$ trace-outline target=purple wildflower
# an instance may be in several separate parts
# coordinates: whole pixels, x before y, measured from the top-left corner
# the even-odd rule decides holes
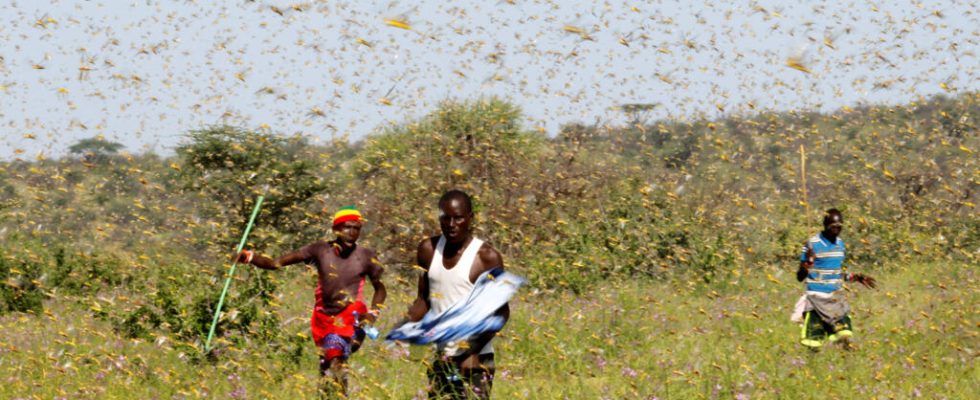
[[[597,355],[596,358],[596,365],[599,370],[604,370],[605,366],[606,366],[607,362],[601,355]]]
[[[236,389],[229,393],[229,397],[233,399],[245,399],[247,394],[246,389],[242,386],[238,386]]]

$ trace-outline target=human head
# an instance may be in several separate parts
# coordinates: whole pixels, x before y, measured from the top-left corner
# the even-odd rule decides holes
[[[824,230],[828,233],[835,237],[839,235],[842,229],[843,223],[843,217],[841,212],[835,208],[830,208],[832,209],[827,210],[824,216],[823,220]]]
[[[363,222],[362,216],[355,206],[351,205],[340,208],[334,215],[332,224],[332,228],[337,238],[337,242],[342,246],[346,248],[352,248],[358,239]]]
[[[471,233],[470,229],[472,220],[474,215],[472,209],[472,202],[469,195],[459,190],[451,190],[442,195],[439,201],[439,220],[442,233],[450,243],[460,244],[466,241],[469,237]]]

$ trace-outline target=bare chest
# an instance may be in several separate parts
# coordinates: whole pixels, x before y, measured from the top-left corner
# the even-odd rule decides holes
[[[320,277],[320,282],[326,286],[337,287],[344,287],[358,284],[365,273],[366,267],[370,261],[361,253],[356,251],[346,258],[342,258],[331,251],[326,251],[317,258],[316,266]]]

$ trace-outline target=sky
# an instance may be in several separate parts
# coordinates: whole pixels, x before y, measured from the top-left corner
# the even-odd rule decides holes
[[[778,1],[612,1],[608,2],[491,0],[445,2],[337,1],[6,1],[0,3],[0,159],[37,159],[63,157],[72,143],[98,135],[125,145],[128,152],[171,154],[188,131],[223,124],[287,134],[303,134],[322,144],[343,138],[356,141],[423,117],[448,100],[474,100],[497,95],[522,107],[526,128],[553,135],[568,123],[623,125],[628,119],[618,106],[631,103],[657,104],[647,118],[680,120],[750,114],[770,110],[833,110],[864,104],[903,104],[935,95],[979,90],[980,6],[970,1],[921,2],[899,1],[782,2]]]

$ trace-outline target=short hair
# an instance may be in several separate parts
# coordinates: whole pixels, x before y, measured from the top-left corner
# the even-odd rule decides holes
[[[823,220],[823,224],[826,226],[832,223],[835,216],[839,217],[840,220],[843,221],[843,215],[839,210],[835,208],[831,208],[826,211]]]
[[[440,208],[446,203],[452,200],[460,200],[465,206],[469,213],[473,213],[472,201],[470,196],[461,190],[453,189],[443,194],[440,199],[438,203]]]

